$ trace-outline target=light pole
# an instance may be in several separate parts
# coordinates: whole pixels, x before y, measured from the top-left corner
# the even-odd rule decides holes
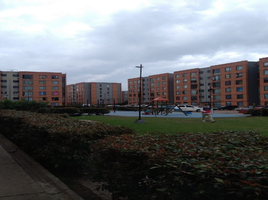
[[[142,120],[141,119],[141,90],[142,86],[141,88],[142,80],[142,69],[143,67],[141,63],[140,66],[137,66],[135,67],[140,69],[140,78],[139,93],[139,119],[136,120],[135,123],[146,123]]]

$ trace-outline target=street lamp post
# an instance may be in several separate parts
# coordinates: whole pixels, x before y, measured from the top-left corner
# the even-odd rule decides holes
[[[135,67],[140,69],[140,78],[139,93],[139,119],[136,120],[135,123],[146,123],[142,120],[141,119],[141,90],[142,86],[141,88],[142,80],[142,69],[143,67],[141,63],[140,66],[137,66]]]

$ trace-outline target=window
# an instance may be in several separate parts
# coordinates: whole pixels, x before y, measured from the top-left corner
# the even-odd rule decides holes
[[[226,95],[226,99],[231,99],[231,95]]]
[[[239,71],[237,70],[242,70],[243,68],[243,66],[236,66],[236,70]]]
[[[183,77],[186,77],[188,75],[185,73],[184,72]]]
[[[242,73],[236,73],[236,78],[241,77],[242,77]]]
[[[58,81],[52,81],[53,86],[54,85],[58,85]]]
[[[213,94],[220,94],[221,92],[221,90],[219,89],[213,89]]]
[[[225,92],[231,92],[231,88],[225,88]]]
[[[220,69],[216,69],[212,70],[212,73],[215,74],[220,74]]]
[[[187,97],[185,96],[183,96],[183,100],[187,100]]]
[[[225,74],[225,78],[227,79],[231,78],[231,74]]]
[[[3,83],[7,82],[7,80],[1,80],[2,84]]]
[[[166,76],[164,76],[163,75],[162,80],[166,80]]]
[[[54,86],[53,85],[52,90],[58,90],[60,88],[58,86]]]
[[[268,91],[268,86],[264,86],[264,90],[267,91]]]
[[[191,95],[197,95],[197,90],[191,90]]]
[[[154,78],[150,78],[150,82],[154,82]]]
[[[39,95],[46,95],[46,92],[39,92]]]
[[[59,92],[52,92],[52,95],[56,96],[54,95],[59,95]]]
[[[180,100],[180,97],[176,97],[176,100]]]
[[[130,82],[129,80],[129,84],[132,84],[131,80]]]
[[[149,86],[154,87],[154,83],[150,83],[152,84]]]
[[[231,71],[231,67],[226,67],[225,70],[225,72],[227,72]]]
[[[264,99],[268,99],[268,94],[264,94]]]
[[[46,84],[46,81],[39,81],[39,84]]]
[[[191,84],[191,89],[197,89],[197,84],[193,84],[192,86]]]
[[[39,79],[46,79],[46,75],[39,75]]]
[[[162,92],[163,95],[166,95],[166,92]]]
[[[243,94],[238,94],[237,97],[237,99],[243,99]]]
[[[5,86],[1,85],[1,88],[7,88],[7,86]]]
[[[19,80],[13,80],[13,83],[19,83]]]
[[[55,75],[52,75],[51,78],[54,79],[59,79],[59,76]]]
[[[192,77],[196,77],[197,75],[197,73],[195,72],[193,72],[189,75]]]
[[[213,82],[213,88],[221,87],[220,86],[220,82]]]
[[[213,79],[211,80],[216,81],[220,81],[220,76],[219,75],[217,76],[213,76]]]
[[[160,96],[160,92],[155,93],[159,96]]]
[[[25,79],[33,79],[33,75],[22,75],[22,78]]]
[[[160,77],[157,77],[156,80],[159,81],[160,79]]]
[[[176,86],[176,89],[180,89],[180,86]]]
[[[13,88],[19,88],[19,86],[13,86]]]
[[[59,97],[52,97],[52,101],[59,101]]]
[[[59,103],[53,103],[50,105],[55,106],[59,106]]]
[[[34,88],[31,86],[23,86],[23,90],[32,90]]]
[[[191,101],[197,101],[197,96],[191,96]]]
[[[221,96],[219,95],[214,95],[213,98],[213,100],[221,100]]]
[[[237,87],[236,90],[238,92],[243,92],[243,87]]]
[[[179,82],[180,84],[180,80],[176,80],[177,85]]]
[[[268,78],[264,78],[264,83],[268,83]]]
[[[19,77],[19,74],[13,74],[13,77]]]
[[[23,85],[32,85],[33,83],[33,81],[27,81],[23,80]]]
[[[187,79],[183,79],[183,83],[186,83],[187,81]]]
[[[26,98],[21,98],[27,101],[33,101],[33,98],[31,97],[24,97]]]
[[[264,70],[264,75],[268,75],[268,70]]]
[[[231,81],[225,81],[225,85],[231,85]]]
[[[196,78],[192,78],[191,81],[191,83],[197,83],[197,79]]]
[[[179,78],[181,76],[178,74],[174,76],[176,77],[174,78]]]
[[[32,92],[28,92],[30,91],[26,92],[23,92],[23,96],[32,96]]]
[[[2,77],[6,77],[8,75],[6,74],[1,74]]]
[[[243,84],[243,81],[241,80],[237,80],[236,82],[236,86],[237,85]]]
[[[48,99],[45,97],[39,97],[39,101],[46,101]]]
[[[182,94],[187,94],[187,91],[183,90],[185,91],[182,91]]]
[[[179,95],[180,93],[180,91],[176,91],[176,94]]]
[[[243,102],[241,101],[242,102],[237,102],[237,105],[240,106],[244,106]]]
[[[166,85],[166,81],[164,81],[163,80],[162,85]]]
[[[157,82],[156,86],[157,84],[159,87],[160,83],[161,82]]]
[[[183,88],[187,88],[187,85],[183,85]]]
[[[268,62],[264,62],[263,66],[266,67],[268,67]]]

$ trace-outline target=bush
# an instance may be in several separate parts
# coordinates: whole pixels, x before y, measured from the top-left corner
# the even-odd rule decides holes
[[[91,167],[91,145],[98,140],[110,135],[133,134],[133,130],[129,128],[121,126],[116,126],[100,123],[91,123],[87,121],[83,121],[66,118],[61,114],[42,114],[20,111],[0,110],[0,132],[10,139],[26,152],[49,169],[58,170],[80,171]]]
[[[117,137],[113,136],[107,137],[97,142],[94,146],[94,160],[96,168],[95,181],[105,182],[102,187],[119,196],[126,196],[132,200],[140,199],[143,200],[212,199],[216,200],[225,199],[265,199],[268,195],[268,152],[267,138],[253,132],[219,132],[215,133],[193,134],[188,133],[173,135],[122,135]]]

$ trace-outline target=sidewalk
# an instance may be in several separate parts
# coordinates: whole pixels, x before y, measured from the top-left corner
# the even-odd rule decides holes
[[[22,151],[17,148],[16,146],[3,136],[0,133],[0,200],[83,200],[82,198],[67,187],[67,186],[41,166],[39,163],[35,162],[32,158]]]

